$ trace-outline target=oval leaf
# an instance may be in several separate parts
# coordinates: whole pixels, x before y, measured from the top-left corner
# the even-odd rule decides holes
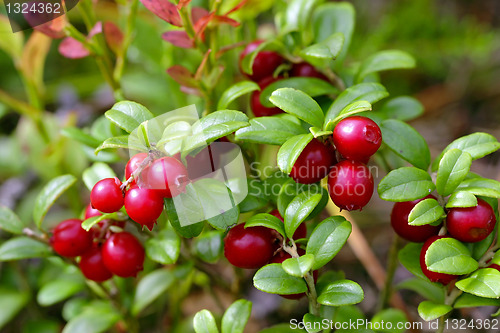
[[[456,287],[461,290],[467,293],[475,295],[480,297],[491,298],[495,299],[500,298],[500,272],[493,268],[485,268],[476,271],[467,278],[459,281],[456,283]]]
[[[364,60],[361,65],[358,72],[357,78],[357,82],[362,82],[365,77],[370,74],[376,72],[394,69],[410,68],[414,68],[416,63],[414,58],[407,53],[399,50],[385,50],[376,53]]]
[[[45,306],[49,306],[64,300],[84,289],[85,285],[82,280],[76,279],[57,279],[46,284],[40,289],[37,295],[37,301],[40,305]]]
[[[216,324],[215,319],[210,311],[206,310],[202,310],[197,313],[194,317],[193,322],[193,327],[196,333],[218,333],[219,331]]]
[[[331,283],[323,289],[317,300],[319,304],[331,306],[342,306],[347,305],[356,304],[362,301],[364,297],[364,293],[361,287],[356,283],[352,281],[348,280],[339,280]]]
[[[451,311],[452,307],[448,305],[444,304],[440,304],[429,301],[424,301],[419,304],[418,308],[418,312],[421,318],[427,321],[431,321],[443,316]]]
[[[302,192],[293,199],[288,206],[285,212],[284,219],[285,229],[286,235],[291,239],[296,230],[299,226],[310,214],[316,207],[320,202],[322,198],[321,194],[316,194],[312,192]]]
[[[473,207],[477,206],[477,199],[475,195],[471,193],[464,191],[459,191],[452,193],[447,202],[445,207],[447,208],[462,207],[460,208],[469,207]]]
[[[249,301],[244,299],[240,299],[233,303],[225,312],[222,319],[221,329],[222,333],[243,333],[247,322],[250,316],[252,307],[252,303]]]
[[[250,126],[242,128],[236,131],[236,139],[248,142],[268,144],[273,145],[283,145],[287,140],[296,135],[308,133],[298,122],[297,122],[281,117],[258,117],[250,120]]]
[[[221,110],[222,109],[227,109],[231,102],[244,95],[249,93],[253,91],[260,90],[259,86],[255,82],[249,81],[243,81],[235,84],[230,87],[224,91],[221,97],[217,106],[217,109]]]
[[[50,256],[52,253],[51,248],[46,244],[32,239],[27,237],[16,237],[18,238],[13,238],[3,243],[0,247],[0,261],[7,261],[24,259]]]
[[[472,258],[470,252],[464,244],[457,240],[452,238],[443,238],[437,240],[431,244],[425,255],[425,262],[430,271],[434,272],[458,275],[468,274],[476,270],[478,267],[477,261]]]
[[[314,256],[310,254],[306,254],[297,258],[290,258],[283,261],[282,266],[285,271],[290,275],[298,277],[304,277],[311,269],[314,262]]]
[[[314,99],[302,91],[291,88],[282,88],[273,92],[269,99],[273,104],[289,114],[291,114],[304,121],[312,125],[312,126],[321,127],[323,123],[324,115],[322,109]]]
[[[174,264],[177,260],[179,256],[180,252],[180,239],[178,235],[172,230],[162,230],[159,234],[151,238],[146,241],[145,246],[146,255],[152,260],[159,263],[166,265],[170,264]]]
[[[291,170],[297,159],[304,149],[313,138],[313,135],[309,133],[310,134],[303,134],[297,135],[291,138],[284,143],[279,150],[277,156],[277,163],[281,171],[287,174],[291,173]]]
[[[262,214],[257,214],[251,217],[245,224],[245,228],[257,226],[261,226],[275,230],[280,233],[285,238],[285,230],[284,225],[282,221],[276,217],[270,214],[260,213]]]
[[[444,210],[435,199],[430,198],[419,202],[414,206],[409,215],[408,220],[409,224],[413,226],[419,226],[429,224],[439,220],[445,216]]]
[[[307,288],[305,281],[300,278],[291,276],[284,271],[281,264],[269,264],[258,270],[254,276],[253,281],[256,288],[262,291],[273,294],[294,294],[306,292]]]
[[[8,208],[4,206],[0,206],[0,229],[14,234],[22,234],[23,230],[26,225],[22,222],[16,214]]]
[[[378,186],[378,192],[380,197],[384,200],[398,202],[410,201],[422,198],[431,193],[436,188],[428,173],[420,169],[409,167],[403,167],[392,171],[382,179]]]
[[[172,285],[175,280],[174,274],[166,269],[158,269],[148,274],[142,278],[139,282],[135,291],[134,299],[132,307],[132,314],[136,315],[140,313],[143,309],[154,301],[168,289]]]
[[[439,164],[436,181],[436,187],[439,194],[443,196],[447,196],[451,194],[466,177],[470,170],[472,159],[471,155],[467,152],[464,152],[458,149],[449,149],[444,155]]]
[[[106,178],[112,178],[116,177],[115,172],[110,168],[108,164],[100,162],[96,162],[90,167],[83,171],[82,175],[82,179],[87,188],[91,191],[95,184],[99,181]]]
[[[135,129],[142,123],[153,118],[154,116],[147,108],[140,104],[135,102],[129,101],[121,101],[113,105],[113,106],[110,110],[105,113],[105,116],[111,121],[130,134]]]

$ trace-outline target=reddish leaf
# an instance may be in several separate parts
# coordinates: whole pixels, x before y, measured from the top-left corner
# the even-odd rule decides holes
[[[162,34],[162,38],[166,41],[178,47],[185,48],[191,48],[195,47],[193,42],[185,31],[169,31]]]
[[[242,0],[241,2],[232,9],[225,14],[226,16],[232,13],[237,11],[243,7],[247,2],[247,0]]]
[[[66,16],[59,16],[45,23],[39,24],[41,19],[35,15],[27,14],[25,16],[27,22],[36,30],[52,38],[57,39],[61,38],[65,36],[63,29],[67,23]]]
[[[188,69],[181,65],[175,65],[167,69],[167,73],[178,83],[182,86],[188,87],[191,88],[197,88],[198,85],[196,81],[193,76]]]
[[[173,25],[180,27],[182,26],[182,20],[179,14],[176,6],[167,0],[140,0],[146,8],[153,13],[163,20]]]
[[[202,75],[203,70],[205,66],[209,56],[211,52],[211,49],[209,49],[205,54],[196,72],[195,77],[194,75],[195,80],[200,80]]]
[[[215,15],[215,14],[216,13],[212,12],[200,18],[194,25],[194,29],[196,33],[196,38],[201,38],[208,25]]]
[[[209,10],[208,12],[205,8],[199,7],[193,7],[191,11],[191,15],[193,23],[194,24],[196,24],[199,20],[205,16],[209,15]]]
[[[190,0],[180,0],[177,6],[178,11],[179,10],[183,8],[183,7],[187,5],[192,1]]]
[[[96,23],[89,32],[88,34],[88,38],[86,39],[89,39],[98,34],[102,33],[102,21],[101,23],[100,21]]]
[[[91,54],[87,49],[86,49],[82,43],[71,37],[66,37],[68,38],[63,39],[58,48],[59,53],[66,58],[75,59],[83,58]]]
[[[105,22],[104,25],[104,33],[105,39],[109,47],[115,54],[118,53],[122,46],[124,38],[123,34],[118,26],[111,22]]]
[[[214,21],[220,24],[228,24],[234,27],[238,27],[240,24],[241,23],[237,21],[228,17],[225,15],[221,16],[214,16],[213,21]]]
[[[183,93],[199,96],[203,96],[199,89],[195,88],[185,87],[187,86],[181,86],[180,88],[181,92],[185,92]]]

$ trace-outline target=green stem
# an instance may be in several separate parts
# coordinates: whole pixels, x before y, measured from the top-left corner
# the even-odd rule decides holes
[[[138,0],[132,0],[128,2],[127,11],[127,16],[126,27],[122,46],[119,50],[117,56],[113,76],[115,81],[119,83],[122,77],[126,61],[126,57],[127,51],[132,41],[136,23],[136,19],[138,7]]]
[[[392,242],[389,252],[388,256],[387,271],[385,282],[382,292],[380,296],[378,307],[379,307],[379,311],[385,308],[389,302],[390,298],[392,294],[392,284],[395,273],[398,266],[398,253],[400,245],[400,239],[396,234]]]
[[[445,322],[445,317],[443,316],[439,318],[438,323],[438,328],[436,332],[437,333],[442,333],[444,332]]]

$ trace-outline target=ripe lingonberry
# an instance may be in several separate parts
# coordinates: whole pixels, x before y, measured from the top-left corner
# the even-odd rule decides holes
[[[425,199],[430,199],[428,198],[437,199],[433,195],[429,195],[424,198],[406,202],[399,202],[395,203],[391,213],[391,224],[395,232],[401,237],[412,242],[424,242],[430,237],[438,234],[441,226],[424,225],[420,226],[413,226],[408,224],[408,220],[410,212],[416,204]]]
[[[496,221],[495,213],[490,205],[482,199],[477,199],[478,204],[474,207],[460,208],[451,208],[448,213],[446,219],[446,226],[450,235],[460,241],[465,242],[478,242],[485,239],[492,232],[495,227]]]
[[[304,238],[307,236],[307,228],[305,223],[301,223],[294,233],[293,238],[295,240],[299,239]],[[284,222],[284,218],[281,216],[280,212],[276,209],[268,213],[278,218],[283,222]]]
[[[274,236],[271,229],[259,226],[255,227],[244,228],[244,223],[237,225],[230,229],[224,240],[224,255],[231,264],[237,267],[251,269],[259,268],[266,264],[271,258],[274,252]]]
[[[64,257],[74,257],[79,256],[86,252],[92,245],[92,234],[84,230],[81,226],[82,221],[78,219],[68,219],[58,224],[54,230],[50,242],[55,252]]]
[[[98,282],[102,282],[107,280],[112,277],[113,274],[108,270],[103,261],[101,247],[98,245],[94,245],[86,252],[82,255],[79,264],[79,266],[83,274],[87,279],[92,280]]]
[[[294,64],[290,72],[290,76],[295,77],[312,77],[320,79],[328,82],[328,78],[320,72],[315,69],[311,64],[304,62],[303,62],[301,63]]]
[[[96,183],[92,189],[90,196],[91,203],[94,208],[102,212],[107,213],[112,213],[117,211],[123,206],[124,202],[123,194],[120,188],[122,184],[120,180],[116,178],[107,178],[103,179]]]
[[[343,119],[335,127],[333,133],[333,141],[337,150],[344,158],[355,161],[364,162],[378,150],[382,142],[382,137],[381,130],[375,122],[368,118],[360,116],[354,116]]]
[[[298,183],[307,184],[315,183],[321,180],[329,173],[330,169],[336,162],[334,148],[316,139],[312,139],[301,153],[294,164],[289,175]]]
[[[139,271],[143,270],[143,266],[145,255],[144,249],[141,243],[131,234],[127,232],[120,232],[110,236],[102,246],[102,257],[104,264],[109,271],[114,274],[121,277],[135,277]]]
[[[163,199],[155,190],[136,187],[138,186],[134,186],[128,190],[125,195],[125,209],[130,218],[141,225],[150,225],[156,221],[163,211],[164,204]]]
[[[262,40],[258,40],[248,44],[241,54],[239,63],[240,67],[240,71],[246,75],[254,81],[259,81],[265,77],[273,74],[276,68],[284,62],[284,59],[278,53],[271,51],[262,51],[257,54],[254,61],[252,68],[252,74],[248,74],[244,73],[241,66],[244,57],[248,54],[254,51],[263,41]]]
[[[347,211],[362,209],[370,200],[373,193],[374,185],[373,178],[367,166],[359,162],[344,160],[333,166],[329,174],[328,181],[328,189],[331,199],[339,208],[349,210]]]
[[[271,76],[265,78],[258,82],[258,84],[261,90],[259,91],[254,91],[251,96],[250,102],[252,111],[255,117],[271,116],[277,114],[284,112],[276,107],[266,107],[261,104],[260,97],[261,93],[268,85],[281,79],[281,77],[277,78],[274,78]]]
[[[458,276],[449,274],[434,272],[429,270],[425,262],[425,256],[428,249],[431,245],[433,243],[437,240],[443,238],[448,238],[445,236],[432,236],[425,242],[422,248],[420,255],[420,265],[423,273],[430,281],[434,282],[438,282],[444,285],[448,284]]]
[[[97,216],[101,216],[102,214],[100,211],[94,208],[93,208],[91,204],[88,204],[85,210],[84,219],[86,219]]]
[[[144,169],[141,175],[141,186],[153,190],[163,197],[167,198],[171,198],[176,196],[183,192],[187,183],[188,177],[188,173],[184,165],[180,161],[173,157],[164,157],[154,161],[151,165]]]
[[[133,172],[135,171],[148,155],[147,153],[139,153],[135,155],[127,162],[125,169],[125,179],[129,179]],[[135,184],[135,179],[134,181],[130,184]]]
[[[494,264],[490,264],[490,265],[486,267],[488,268],[492,268],[498,270],[500,273],[500,265]]]

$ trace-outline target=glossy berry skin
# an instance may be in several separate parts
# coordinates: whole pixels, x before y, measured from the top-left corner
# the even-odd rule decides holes
[[[422,270],[424,274],[430,281],[434,282],[438,282],[444,285],[448,284],[453,280],[459,276],[449,274],[434,272],[430,271],[425,263],[425,255],[428,249],[432,243],[439,239],[448,237],[444,236],[432,236],[425,242],[422,248],[420,255],[420,265]]]
[[[451,208],[448,213],[446,219],[446,224],[448,232],[453,238],[463,242],[478,242],[485,239],[492,232],[495,227],[496,219],[493,209],[487,202],[481,199],[477,199],[478,205],[474,207],[460,208]]]
[[[290,175],[297,183],[308,184],[316,183],[328,175],[330,169],[336,161],[334,148],[329,145],[323,143],[316,139],[312,139],[301,153],[294,164],[291,170]]]
[[[362,162],[366,161],[371,156],[377,152],[382,142],[382,137],[381,130],[375,122],[368,118],[360,116],[353,116],[344,119],[337,124],[333,132],[333,141],[338,152],[346,159]]]
[[[102,246],[102,257],[104,264],[109,271],[114,274],[121,277],[135,277],[139,271],[142,271],[145,255],[144,249],[141,243],[131,234],[127,232],[120,232],[110,236]]]
[[[176,196],[183,192],[188,180],[188,172],[182,162],[173,157],[164,157],[154,161],[151,165],[144,169],[141,175],[141,186],[153,190],[163,197],[167,198],[171,198]]]
[[[428,225],[416,226],[409,225],[408,222],[409,215],[411,211],[415,206],[419,202],[429,198],[436,199],[433,195],[429,195],[424,198],[406,202],[398,202],[394,204],[391,214],[391,225],[395,232],[402,238],[412,242],[424,242],[430,237],[438,234],[441,227],[441,225],[437,226]]]
[[[84,230],[81,226],[82,220],[76,219],[69,219],[59,223],[53,231],[53,235],[50,240],[50,242],[55,252],[64,257],[74,257],[79,256],[86,252],[92,245],[92,234]]]
[[[107,268],[104,264],[102,256],[102,252],[100,246],[95,245],[82,255],[79,264],[80,269],[85,277],[90,280],[98,282],[102,282],[110,279],[113,275]]]
[[[294,233],[293,238],[295,240],[308,237],[307,236],[307,228],[305,223],[301,223]],[[279,209],[276,209],[268,213],[276,217],[282,221],[283,223],[284,221],[284,220],[279,211],[277,210]]]
[[[258,40],[248,44],[241,54],[239,59],[240,71],[246,75],[252,80],[257,82],[267,76],[272,75],[276,68],[282,64],[285,60],[278,53],[271,51],[263,51],[259,52],[255,58],[252,68],[252,75],[243,72],[241,65],[244,57],[248,54],[254,51],[263,41],[262,40]]]
[[[272,83],[277,81],[281,79],[281,77],[277,78],[274,78],[271,76],[265,78],[258,82],[258,84],[261,90],[259,91],[254,91],[251,96],[250,102],[252,111],[255,117],[271,116],[277,114],[283,113],[283,111],[276,107],[267,107],[263,106],[260,100],[260,96],[262,91],[268,86]]]
[[[112,213],[117,211],[123,206],[124,202],[123,193],[119,186],[123,185],[119,179],[115,177],[116,178],[107,178],[103,179],[96,183],[92,189],[90,196],[92,207],[102,212],[107,213]]]
[[[290,72],[290,76],[293,77],[311,77],[320,79],[328,82],[328,78],[320,72],[315,69],[315,67],[308,63],[304,62],[301,63],[295,64],[294,64]]]
[[[328,177],[328,189],[331,199],[339,208],[348,210],[348,211],[361,209],[370,201],[374,188],[374,181],[368,167],[364,164],[359,162],[344,160],[332,167]]]
[[[148,155],[147,153],[139,153],[135,155],[127,162],[125,169],[125,179],[129,179],[133,172],[135,171]],[[136,182],[134,181],[131,183],[133,184]]]
[[[102,214],[100,211],[94,208],[93,208],[91,204],[87,205],[85,210],[84,219],[86,219],[97,216],[101,216]]]
[[[224,255],[231,264],[237,267],[249,269],[256,269],[261,267],[268,263],[274,252],[274,236],[271,229],[263,227],[254,227],[244,228],[244,223],[237,225],[230,229],[224,240]]]
[[[492,268],[498,270],[500,273],[500,265],[495,264],[491,264],[486,268]]]
[[[162,213],[164,205],[163,198],[154,190],[134,186],[127,191],[125,195],[125,209],[130,218],[141,225],[152,225]]]

